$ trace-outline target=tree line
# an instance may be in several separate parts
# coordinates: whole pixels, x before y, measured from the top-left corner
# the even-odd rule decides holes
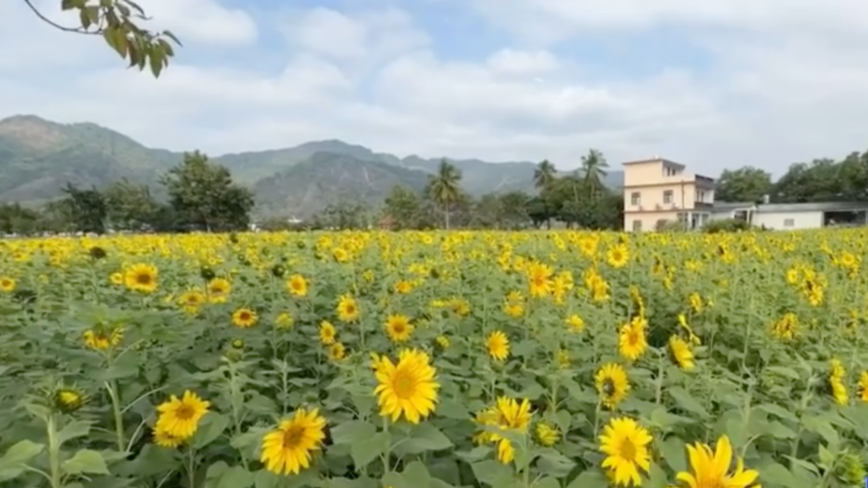
[[[782,203],[799,203],[829,201],[868,201],[868,151],[861,153],[855,151],[839,161],[827,158],[791,164],[786,173],[775,181],[770,173],[757,167],[748,166],[733,170],[724,170],[716,183],[715,200],[726,202],[752,202],[761,201],[767,194],[771,202]]]

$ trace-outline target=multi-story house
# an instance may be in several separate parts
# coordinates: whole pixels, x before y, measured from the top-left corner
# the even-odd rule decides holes
[[[685,166],[662,158],[656,158],[624,163],[624,220],[625,230],[637,232],[655,230],[666,222],[679,221],[688,229],[697,229],[703,226],[709,219],[714,204],[714,179],[700,175],[685,173]]]

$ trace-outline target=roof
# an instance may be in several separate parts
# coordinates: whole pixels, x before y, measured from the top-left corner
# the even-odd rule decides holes
[[[766,204],[750,202],[714,202],[712,212],[727,212],[735,210],[752,209],[758,213],[787,213],[810,212],[849,211],[864,210],[868,211],[868,202],[818,202],[796,203],[774,203]]]
[[[632,165],[654,163],[665,163],[671,165],[677,166],[682,168],[686,168],[686,166],[664,158],[656,157],[652,158],[630,161],[622,163],[622,165]]]

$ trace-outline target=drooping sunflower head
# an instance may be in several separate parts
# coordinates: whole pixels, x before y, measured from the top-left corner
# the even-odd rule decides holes
[[[687,342],[677,335],[672,335],[669,340],[669,348],[673,359],[680,368],[687,371],[694,369],[695,365],[693,352]]]
[[[595,386],[599,396],[603,405],[610,409],[615,409],[619,403],[625,399],[630,389],[630,385],[626,370],[620,364],[614,363],[607,363],[598,370],[595,376]]]
[[[336,339],[336,335],[337,331],[334,325],[327,321],[322,321],[320,325],[319,334],[319,338],[321,343],[325,345],[330,345],[334,343]]]
[[[103,247],[97,246],[92,246],[88,251],[89,256],[94,260],[98,260],[106,258],[107,253]]]
[[[393,342],[404,342],[410,339],[414,329],[414,327],[411,323],[409,317],[401,314],[393,314],[388,317],[385,325],[386,333]]]
[[[558,429],[544,422],[539,422],[536,427],[536,436],[539,443],[546,447],[550,447],[557,443],[560,438],[560,433]]]

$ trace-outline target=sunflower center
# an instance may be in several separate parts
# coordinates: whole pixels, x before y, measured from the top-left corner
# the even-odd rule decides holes
[[[305,430],[303,426],[297,425],[292,425],[284,431],[283,436],[283,448],[288,449],[292,449],[297,447],[304,435]]]
[[[603,393],[607,396],[611,396],[613,395],[615,391],[615,387],[614,382],[612,379],[608,378],[604,380],[602,388]]]
[[[250,314],[247,312],[241,312],[239,315],[239,319],[242,321],[246,321],[250,320]]]
[[[354,304],[347,304],[345,308],[347,314],[354,314],[356,310],[356,308]]]
[[[195,410],[191,405],[183,404],[177,408],[176,413],[177,418],[184,421],[192,419],[195,414]]]
[[[620,454],[622,458],[631,462],[636,459],[637,449],[635,445],[631,439],[623,439],[621,445]],[[708,488],[713,488],[712,486]]]
[[[393,332],[397,334],[402,334],[406,329],[405,324],[399,322],[394,324],[393,325]]]
[[[415,379],[407,373],[402,371],[398,371],[393,380],[393,386],[395,394],[398,398],[405,400],[411,398],[415,393]]]
[[[151,284],[152,280],[150,275],[146,273],[139,273],[136,277],[136,282],[141,285],[147,285]]]
[[[636,346],[639,342],[639,334],[636,330],[631,330],[628,334],[627,336],[628,342],[631,346]]]

